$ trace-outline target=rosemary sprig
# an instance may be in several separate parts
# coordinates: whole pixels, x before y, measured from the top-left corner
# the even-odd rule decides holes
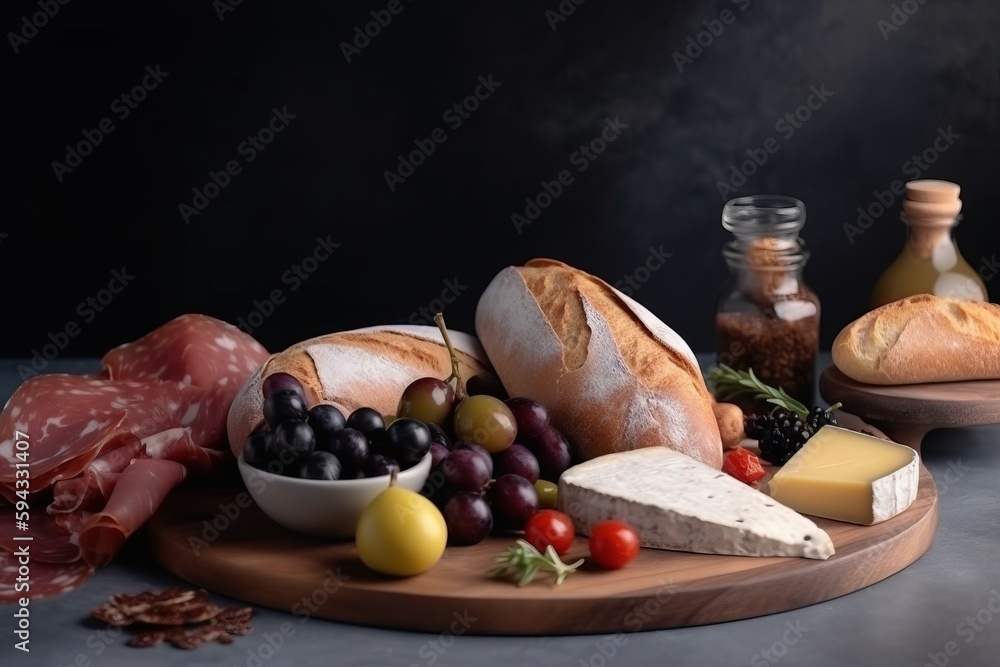
[[[563,563],[553,547],[549,544],[544,555],[537,550],[533,545],[522,539],[518,539],[515,544],[495,558],[495,566],[491,572],[491,576],[501,576],[516,579],[518,587],[524,586],[531,582],[540,569],[556,573],[556,585],[561,584],[568,575],[575,571],[585,560],[581,559],[569,565]]]
[[[744,394],[752,394],[754,399],[763,399],[770,403],[795,413],[804,422],[809,416],[809,409],[804,405],[790,396],[781,388],[776,389],[766,384],[756,377],[752,369],[748,371],[739,371],[722,364],[709,370],[708,376],[709,383],[718,394],[720,399],[729,398]],[[837,403],[826,410],[832,411],[842,406]]]

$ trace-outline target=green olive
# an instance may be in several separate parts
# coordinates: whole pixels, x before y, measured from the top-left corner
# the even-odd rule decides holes
[[[557,504],[558,488],[558,484],[542,479],[538,479],[535,483],[535,487],[539,500],[540,509],[555,508]]]
[[[513,413],[503,401],[488,395],[476,395],[464,399],[455,410],[453,424],[456,436],[460,441],[479,445],[492,454],[505,450],[513,443],[517,434],[517,426]]]

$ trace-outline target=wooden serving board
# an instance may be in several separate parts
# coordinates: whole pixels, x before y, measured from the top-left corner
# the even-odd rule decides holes
[[[930,431],[938,428],[957,427],[1000,423],[1000,380],[986,380],[900,385],[875,385],[858,382],[846,376],[832,364],[820,376],[820,394],[830,404],[841,401],[844,410],[877,427],[893,440],[908,445],[919,451],[922,439]]]
[[[439,564],[420,576],[399,579],[376,575],[359,562],[353,542],[331,542],[302,536],[278,526],[253,505],[241,510],[236,519],[216,519],[223,504],[232,504],[240,489],[222,490],[176,489],[147,527],[153,553],[163,567],[191,583],[234,598],[296,614],[385,628],[487,635],[549,635],[639,631],[722,622],[785,611],[842,596],[889,577],[918,559],[931,546],[936,530],[939,500],[930,473],[921,465],[919,496],[909,509],[886,523],[868,527],[816,518],[835,543],[836,554],[826,561],[798,558],[767,558],[709,555],[642,549],[637,559],[621,570],[603,571],[588,562],[557,587],[545,572],[526,587],[487,577],[494,558],[516,539],[492,537],[475,546],[449,547]],[[586,539],[579,538],[563,559],[567,563],[588,555]],[[212,535],[203,522],[215,520],[224,528],[213,541],[197,542]]]

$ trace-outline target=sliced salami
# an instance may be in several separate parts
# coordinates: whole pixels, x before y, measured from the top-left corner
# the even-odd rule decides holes
[[[233,459],[225,437],[226,418],[233,400],[246,381],[268,359],[269,353],[256,341],[233,326],[203,315],[181,315],[136,341],[119,346],[104,355],[101,375],[78,376],[57,374],[37,376],[22,384],[6,402],[0,421],[0,467],[0,496],[15,502],[18,478],[23,481],[25,457],[29,465],[33,510],[30,525],[37,534],[32,552],[32,568],[41,567],[43,596],[63,592],[89,578],[92,567],[107,564],[125,543],[152,515],[170,491],[190,473],[211,473]],[[0,583],[10,583],[7,550],[13,547],[13,506],[0,508],[0,519],[11,513],[0,530],[0,557],[4,557]],[[30,442],[27,455],[19,455],[18,438]],[[45,499],[49,493],[52,499],[46,508]]]
[[[42,492],[58,467],[68,467],[68,476],[77,475],[118,432],[127,415],[123,408],[110,407],[117,397],[108,392],[98,392],[105,382],[71,375],[54,374],[33,377],[16,389],[0,418],[0,466],[0,489],[9,500],[14,499],[17,464],[24,462],[17,457],[23,453],[29,465],[32,492]],[[25,449],[18,449],[17,442],[27,442]]]
[[[60,374],[35,376],[17,388],[0,417],[0,436],[5,437],[0,443],[0,484],[13,489],[17,459],[17,433],[27,434],[32,491],[39,492],[59,479],[78,475],[101,452],[126,443],[129,434],[141,438],[175,426],[182,420],[188,406],[179,383],[115,381]],[[203,390],[189,388],[188,392],[200,398],[204,395]]]
[[[76,588],[84,583],[93,575],[94,569],[82,560],[66,564],[50,564],[31,559],[28,566],[20,564],[18,556],[5,550],[0,550],[0,604],[17,603],[22,597],[33,601],[63,594]],[[23,581],[22,567],[28,569],[27,582]]]
[[[270,353],[254,339],[234,326],[211,317],[199,314],[186,314],[174,318],[138,340],[118,346],[107,353],[102,359],[102,369],[109,378],[140,381],[174,381],[206,388],[237,385],[232,389],[233,397],[241,388],[246,379],[268,359]]]
[[[80,559],[80,548],[73,542],[71,532],[58,524],[54,518],[47,513],[43,507],[34,507],[29,512],[28,531],[21,531],[16,528],[15,513],[11,508],[0,511],[0,549],[15,552],[19,546],[30,545],[31,560],[49,563],[70,563]],[[31,536],[31,541],[17,541],[13,538]]]

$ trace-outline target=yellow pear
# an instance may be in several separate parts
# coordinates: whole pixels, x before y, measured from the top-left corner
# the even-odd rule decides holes
[[[356,531],[356,545],[360,558],[366,566],[379,573],[397,576],[412,576],[426,571],[438,562],[443,554],[447,543],[447,527],[443,516],[434,504],[422,495],[395,485],[394,474],[389,487],[383,491],[366,506],[359,518]]]

